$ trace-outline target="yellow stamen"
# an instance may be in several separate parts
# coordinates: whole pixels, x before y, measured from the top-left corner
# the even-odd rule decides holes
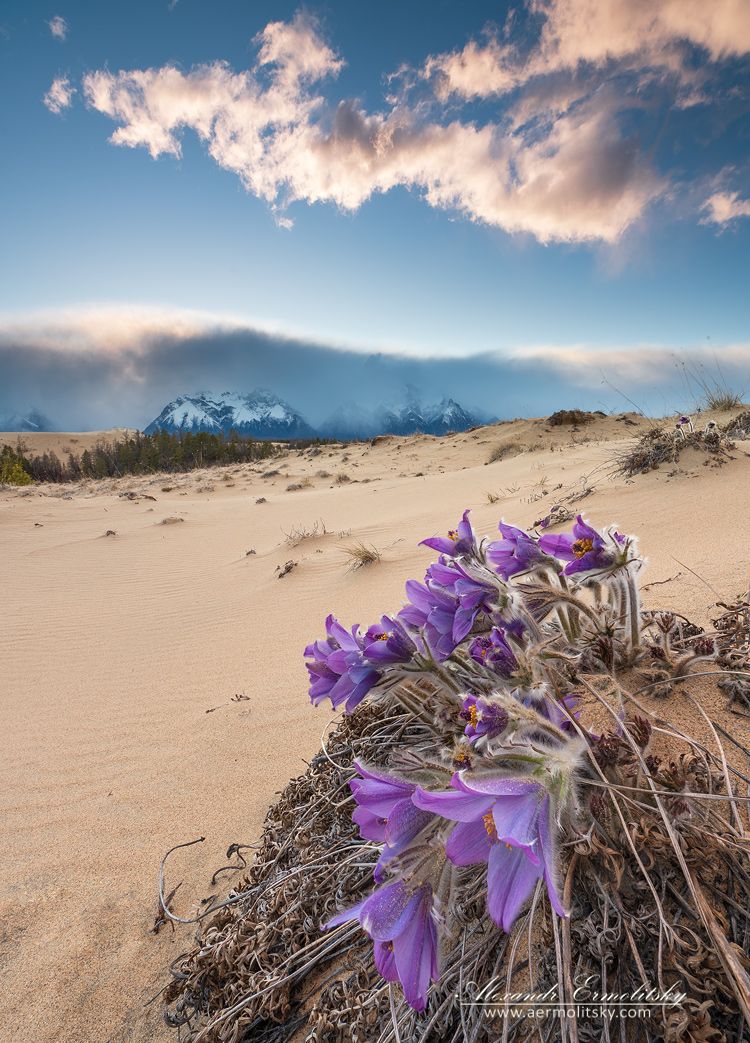
[[[493,817],[492,812],[488,812],[483,817],[483,821],[485,829],[490,839],[497,840],[498,836]]]
[[[479,719],[479,715],[475,704],[470,707],[470,723],[472,727],[476,727]]]
[[[386,641],[393,635],[388,632],[383,632],[383,633],[376,635],[376,640]]]
[[[453,756],[453,761],[454,765],[470,762],[470,750],[465,745],[456,747]]]
[[[590,538],[585,538],[575,541],[572,545],[572,550],[576,558],[581,558],[593,549],[593,540]]]
[[[448,538],[455,542],[458,541],[458,530],[449,530],[447,534]]]

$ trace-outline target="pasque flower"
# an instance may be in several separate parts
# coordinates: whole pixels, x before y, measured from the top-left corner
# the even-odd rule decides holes
[[[404,881],[398,880],[381,887],[357,905],[334,916],[324,927],[329,928],[354,920],[358,921],[374,942],[374,961],[379,972],[388,982],[400,981],[407,1001],[417,1012],[425,1009],[430,981],[439,979],[437,933],[432,913],[433,895],[431,886],[426,883],[410,888]]]
[[[575,734],[575,728],[570,718],[570,714],[577,719],[580,713],[574,711],[580,701],[579,697],[573,693],[564,696],[559,701],[552,697],[550,693],[542,687],[541,689],[528,691],[523,696],[522,701],[525,706],[533,708],[560,730]]]
[[[376,882],[381,882],[386,864],[405,849],[434,818],[431,814],[416,807],[411,798],[416,787],[385,772],[366,767],[356,760],[355,767],[361,777],[350,780],[349,785],[357,806],[351,818],[359,826],[361,837],[385,845],[374,873]]]
[[[463,701],[460,717],[467,722],[464,731],[465,735],[472,743],[483,737],[494,738],[502,733],[507,728],[509,721],[509,716],[503,705],[497,700],[467,694]]]
[[[445,847],[447,857],[457,865],[470,865],[487,861],[488,911],[493,920],[506,931],[510,930],[538,880],[544,879],[552,906],[559,915],[566,916],[555,880],[555,858],[550,827],[551,804],[548,790],[536,780],[486,774],[472,776],[463,770],[452,777],[450,790],[433,792],[417,787],[412,799],[418,807],[458,823],[451,832]]]
[[[366,632],[363,643],[365,657],[374,664],[381,665],[403,664],[411,662],[419,650],[417,643],[398,618],[383,615],[380,624],[373,624]]]
[[[539,541],[539,547],[545,552],[568,563],[563,570],[566,575],[582,572],[604,570],[615,562],[614,549],[600,533],[589,525],[578,515],[571,534],[543,535]],[[621,537],[617,542],[623,542]]]
[[[306,664],[310,681],[310,701],[316,706],[327,697],[336,709],[343,704],[346,713],[351,713],[372,688],[380,682],[382,675],[363,654],[363,640],[356,625],[349,632],[330,614],[326,620],[327,638],[312,643],[305,648],[305,656],[309,660]]]
[[[550,560],[549,555],[540,547],[539,542],[520,529],[500,521],[499,529],[503,538],[488,545],[486,552],[487,560],[505,580],[516,574],[528,571],[534,567]]]
[[[453,557],[463,554],[469,554],[476,550],[477,542],[469,518],[470,510],[465,510],[457,528],[448,532],[445,536],[436,536],[423,540],[420,545],[424,545],[436,550],[441,554]]]
[[[480,635],[473,640],[469,647],[469,654],[476,662],[493,670],[498,674],[506,679],[511,677],[518,667],[518,661],[502,629],[495,627],[490,631],[489,635]]]
[[[432,654],[438,661],[448,658],[458,643],[453,636],[454,619],[459,606],[458,597],[429,579],[425,585],[415,580],[409,580],[406,584],[406,591],[409,601],[398,614],[397,618],[400,623],[422,630],[426,642]]]

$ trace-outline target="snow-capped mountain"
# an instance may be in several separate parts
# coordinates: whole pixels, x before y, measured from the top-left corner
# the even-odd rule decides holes
[[[425,434],[440,435],[450,432],[466,430],[478,421],[452,398],[443,398],[440,402],[425,407],[413,399],[398,407],[388,407],[380,410],[376,415],[376,425],[380,432],[404,435],[420,432]]]
[[[368,409],[354,402],[343,403],[315,430],[295,409],[271,392],[259,389],[247,395],[231,392],[218,394],[206,393],[179,396],[165,406],[161,413],[144,430],[149,434],[161,429],[171,432],[206,432],[227,434],[234,429],[239,435],[265,439],[286,439],[318,437],[336,438],[344,441],[370,438],[378,434],[410,435],[418,432],[436,435],[465,430],[479,421],[453,399],[445,398],[431,406],[422,406],[413,395],[400,404]]]
[[[50,420],[35,408],[24,413],[14,412],[5,416],[0,415],[0,431],[9,432],[42,432],[54,430]]]
[[[262,389],[257,389],[249,394],[225,392],[219,394],[203,393],[178,397],[166,405],[159,415],[144,429],[147,435],[161,429],[171,432],[203,432],[228,434],[235,430],[239,435],[265,439],[313,438],[316,433],[299,413],[273,393]]]

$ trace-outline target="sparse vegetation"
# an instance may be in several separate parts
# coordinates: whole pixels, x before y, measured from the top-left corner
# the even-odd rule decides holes
[[[715,355],[715,373],[710,373],[704,364],[700,363],[693,366],[680,359],[678,366],[682,371],[686,386],[692,391],[698,390],[698,405],[705,410],[724,412],[739,408],[743,403],[743,392],[738,392],[730,387],[724,375],[717,357]]]
[[[292,527],[288,532],[284,532],[285,539],[288,545],[293,547],[308,539],[320,538],[329,535],[325,523],[322,518],[309,525],[301,523]]]
[[[517,441],[509,441],[498,445],[493,448],[490,454],[488,462],[491,464],[502,460],[511,455],[517,455],[525,450],[526,446]]]
[[[382,555],[374,546],[368,546],[359,540],[358,542],[344,549],[350,560],[349,569],[352,571],[380,562]]]
[[[750,438],[750,410],[744,410],[725,426],[723,430],[729,438],[745,439]]]
[[[487,502],[490,506],[500,501],[500,496],[497,494],[489,491],[486,494]]]
[[[25,486],[31,484],[33,480],[31,476],[24,467],[21,459],[13,452],[9,446],[4,446],[0,458],[0,485],[4,484],[18,486]]]
[[[286,491],[289,492],[299,491],[310,487],[312,483],[309,478],[307,478],[299,482],[295,482],[291,483],[287,486]]]
[[[578,409],[570,410],[558,410],[547,418],[547,423],[552,426],[577,426],[593,422],[598,417],[602,417],[607,415],[601,412],[595,413],[585,411]]]
[[[137,433],[116,441],[103,441],[79,454],[69,453],[63,461],[52,450],[33,456],[20,438],[15,448],[5,444],[2,450],[2,460],[12,463],[16,474],[19,465],[32,481],[59,483],[79,480],[119,477],[130,474],[148,474],[160,472],[187,472],[195,469],[267,459],[278,454],[280,448],[272,443],[249,439],[244,440],[207,433],[186,433],[178,435],[160,431],[152,435]]]
[[[655,470],[663,463],[677,463],[682,452],[689,448],[701,450],[720,463],[728,457],[728,450],[732,448],[732,442],[715,427],[704,431],[668,430],[660,426],[647,429],[616,461],[615,473],[629,477]]]
[[[348,474],[342,472],[338,474],[337,473],[335,481],[337,485],[349,483],[352,480]]]

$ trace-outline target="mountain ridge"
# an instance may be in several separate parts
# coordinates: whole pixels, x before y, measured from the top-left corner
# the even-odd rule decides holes
[[[206,431],[226,435],[235,430],[240,435],[266,439],[285,439],[318,437],[345,440],[359,440],[382,434],[408,435],[416,433],[438,435],[469,429],[480,420],[452,398],[445,396],[436,403],[424,406],[411,395],[404,403],[377,406],[371,410],[351,401],[343,403],[324,421],[316,426],[311,425],[302,414],[274,393],[264,389],[256,389],[248,394],[234,392],[182,394],[171,400],[144,430],[147,435],[162,429],[173,433]]]

